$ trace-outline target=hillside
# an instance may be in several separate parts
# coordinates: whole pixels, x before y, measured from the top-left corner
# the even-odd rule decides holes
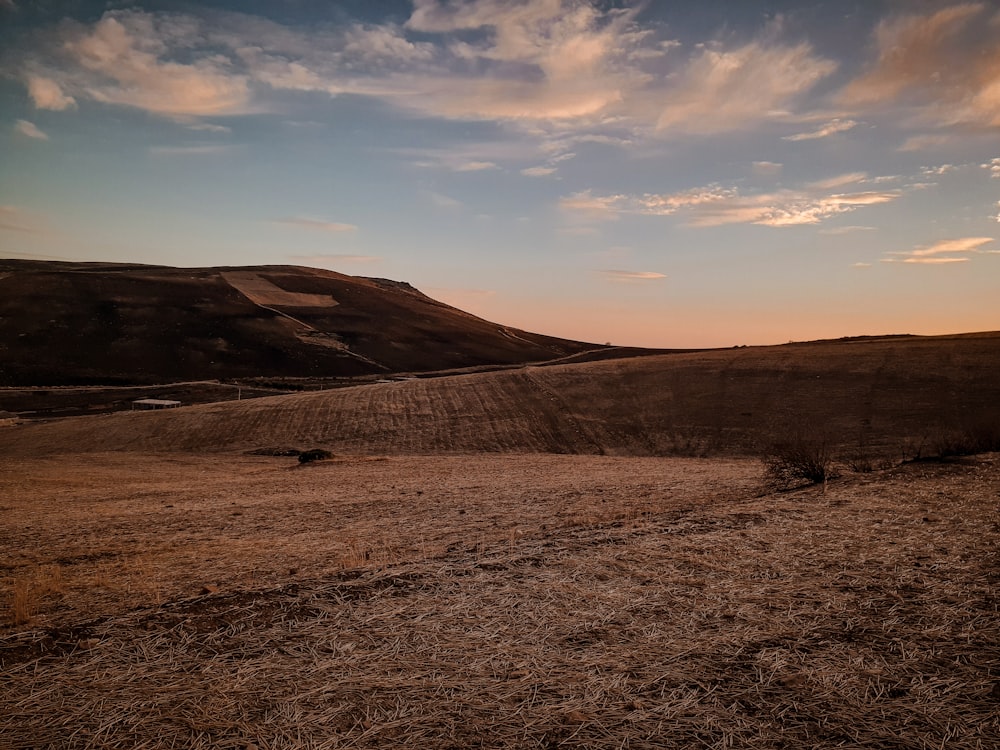
[[[276,447],[324,447],[338,453],[397,454],[508,452],[634,455],[745,453],[774,437],[801,432],[822,433],[844,446],[863,444],[897,456],[953,431],[1000,425],[1000,332],[959,336],[873,339],[731,349],[497,371],[194,406],[154,413],[122,413],[0,428],[0,455],[33,455],[79,451],[229,451]]]
[[[338,377],[397,372],[421,372],[482,365],[513,364],[554,359],[601,347],[521,331],[486,321],[432,299],[403,282],[343,275],[332,271],[286,266],[226,268],[175,268],[138,265],[0,260],[0,385],[140,384],[246,377]]]

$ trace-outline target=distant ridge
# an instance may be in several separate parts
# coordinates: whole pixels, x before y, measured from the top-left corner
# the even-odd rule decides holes
[[[547,361],[605,347],[527,332],[492,323],[428,297],[406,282],[345,275],[331,271],[293,266],[182,268],[134,264],[0,260],[0,385],[142,384],[185,380],[248,377],[346,377]]]
[[[338,454],[373,455],[463,453],[557,453],[625,456],[751,454],[773,441],[801,434],[820,436],[845,453],[861,449],[898,460],[930,449],[936,440],[957,432],[1000,428],[1000,333],[751,347],[517,368],[430,378],[417,378],[323,391],[195,405],[155,412],[128,412],[16,424],[0,428],[0,456],[35,456],[90,451],[205,452],[322,448]]]

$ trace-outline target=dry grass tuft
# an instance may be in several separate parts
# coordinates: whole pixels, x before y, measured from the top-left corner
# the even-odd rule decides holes
[[[38,567],[31,572],[14,577],[9,583],[9,599],[10,621],[14,626],[25,625],[31,622],[41,606],[43,599],[61,595],[65,592],[61,567],[57,564],[46,564]]]

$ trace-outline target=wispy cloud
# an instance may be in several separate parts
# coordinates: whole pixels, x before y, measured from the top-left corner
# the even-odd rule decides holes
[[[471,172],[496,169],[499,168],[497,164],[491,161],[474,161],[476,160],[462,163],[455,167],[455,171],[462,172]]]
[[[666,275],[661,273],[648,271],[607,270],[606,270],[598,272],[607,280],[617,282],[639,282],[660,280],[666,278]]]
[[[897,199],[902,194],[899,190],[824,194],[813,187],[801,190],[783,190],[769,193],[743,194],[735,187],[710,186],[669,194],[620,195],[598,196],[588,191],[563,198],[559,205],[564,211],[575,212],[591,219],[610,220],[624,214],[656,215],[665,216],[682,213],[691,227],[707,227],[742,223],[781,227],[815,224],[834,216],[864,207],[890,202]]]
[[[673,86],[661,93],[665,104],[656,121],[659,131],[675,130],[703,134],[744,128],[750,123],[787,114],[795,99],[810,90],[820,81],[836,70],[836,63],[816,55],[808,43],[786,46],[769,39],[752,42],[736,49],[726,49],[718,45],[708,45],[692,58]]]
[[[769,161],[755,161],[752,166],[755,173],[762,176],[775,176],[780,174],[783,170],[783,164]]]
[[[848,226],[827,228],[819,230],[819,234],[836,236],[865,231],[875,231],[877,228],[871,226],[855,225]]]
[[[941,176],[957,170],[957,166],[950,164],[943,164],[935,167],[925,167],[921,168],[921,173],[930,176]]]
[[[950,134],[925,134],[908,137],[896,150],[900,152],[920,152],[942,147],[952,143],[956,138]]]
[[[888,257],[881,259],[885,263],[899,263],[938,265],[966,262],[970,260],[969,255],[992,252],[981,250],[982,247],[995,241],[993,237],[968,237],[946,240],[942,240],[927,246],[921,246],[908,251],[890,253]]]
[[[821,190],[828,190],[864,182],[869,178],[867,172],[853,172],[839,175],[813,182],[808,185],[809,188]]]
[[[520,173],[525,176],[534,177],[542,177],[551,175],[557,171],[557,167],[539,166],[531,167],[520,170]]]
[[[840,98],[846,105],[883,106],[904,102],[916,102],[924,119],[943,125],[965,125],[990,128],[1000,124],[1000,48],[995,43],[995,33],[983,32],[983,26],[992,23],[987,15],[991,5],[984,2],[964,2],[925,14],[910,14],[889,18],[880,23],[874,36],[880,54],[873,66],[844,89]]]
[[[12,205],[0,205],[0,230],[36,234],[45,231],[40,228],[38,219],[34,214]]]
[[[198,144],[196,145],[168,146],[153,146],[148,148],[149,154],[160,156],[202,156],[224,154],[240,148],[234,144]]]
[[[911,251],[910,255],[917,257],[930,256],[943,254],[956,253],[974,252],[984,245],[993,242],[995,238],[987,237],[972,237],[970,238],[964,238],[940,241],[932,245]]]
[[[819,139],[850,130],[857,126],[858,122],[848,119],[834,119],[819,129],[812,131],[783,137],[783,140],[795,142]]]
[[[49,140],[49,136],[38,128],[33,122],[21,119],[15,121],[14,129],[15,131],[29,138],[40,140]]]
[[[166,116],[199,116],[240,113],[250,111],[251,94],[248,77],[236,71],[231,60],[209,50],[204,44],[197,23],[187,17],[146,13],[141,11],[110,11],[90,27],[73,27],[63,32],[61,51],[76,65],[66,80],[81,94],[99,102],[127,106]],[[185,47],[190,50],[186,56],[191,62],[178,62],[172,53]]]
[[[195,122],[186,126],[191,130],[224,134],[232,133],[232,129],[228,126],[224,126],[212,123]]]
[[[272,220],[272,223],[306,229],[337,233],[352,232],[358,229],[356,225],[345,223],[335,222],[303,217],[286,217]]]
[[[559,205],[562,210],[589,220],[608,221],[617,220],[622,212],[622,206],[629,199],[623,195],[596,196],[589,190],[578,192],[560,199]]]
[[[463,205],[461,201],[441,193],[433,191],[427,191],[426,194],[432,203],[439,208],[449,210],[460,209]]]

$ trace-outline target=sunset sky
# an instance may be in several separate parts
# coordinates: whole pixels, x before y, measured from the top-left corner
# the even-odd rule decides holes
[[[655,347],[725,346],[883,333],[929,334],[1000,329],[1000,3],[887,0],[588,2],[581,0],[515,0],[119,2],[0,0],[0,258],[136,262],[180,266],[295,264],[408,281],[429,295],[499,323],[567,338]]]

